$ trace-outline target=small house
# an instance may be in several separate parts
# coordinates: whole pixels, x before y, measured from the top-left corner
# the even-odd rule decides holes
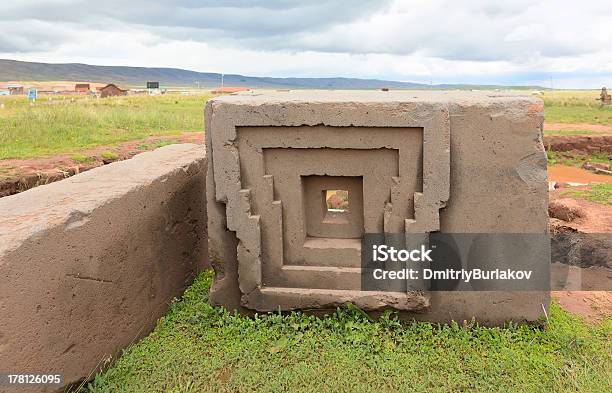
[[[21,85],[14,84],[12,85],[8,85],[7,87],[10,94],[11,95],[16,95],[25,94],[24,87],[25,86]]]
[[[91,91],[90,84],[86,83],[79,83],[75,84],[75,92],[78,93],[88,93]]]
[[[127,95],[127,90],[122,89],[118,87],[114,84],[107,84],[107,85],[99,89],[101,99],[102,98],[114,96],[122,96]]]

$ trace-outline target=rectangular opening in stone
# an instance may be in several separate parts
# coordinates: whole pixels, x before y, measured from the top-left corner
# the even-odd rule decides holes
[[[348,224],[348,215],[350,211],[350,199],[348,190],[323,190],[322,195],[326,213],[323,219],[323,223],[328,224]]]
[[[308,176],[301,176],[303,188],[304,212],[306,223],[306,236],[314,238],[361,238],[364,231],[363,192],[363,178],[359,176],[326,176],[310,175]]]

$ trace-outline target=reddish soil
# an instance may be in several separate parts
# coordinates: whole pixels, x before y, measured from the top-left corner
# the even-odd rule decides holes
[[[612,153],[612,136],[553,136],[548,135],[544,137],[544,144],[547,150],[559,152],[572,152],[576,154],[588,154],[597,153],[599,154]]]
[[[551,229],[553,230],[557,227],[569,228],[584,233],[605,233],[612,232],[612,205],[606,205],[599,203],[591,202],[580,198],[576,199],[571,198],[563,193],[569,189],[584,189],[586,186],[576,187],[556,189],[549,192],[549,214],[551,217]]]
[[[171,136],[162,136],[150,137],[145,139],[126,142],[110,147],[99,147],[92,149],[80,151],[78,153],[89,158],[86,162],[76,162],[72,158],[75,154],[65,154],[49,157],[29,159],[9,159],[0,161],[0,197],[11,195],[39,185],[50,183],[111,162],[128,159],[140,153],[154,149],[161,143],[169,142],[176,143],[203,143],[203,133],[195,132]],[[117,158],[111,160],[102,158],[103,152],[112,152],[117,154]]]
[[[586,321],[593,322],[600,322],[607,318],[612,317],[612,291],[555,291],[551,293],[553,298],[564,309],[573,314],[580,315],[584,317]]]
[[[563,165],[553,165],[548,167],[548,180],[560,183],[570,182],[573,183],[612,183],[612,176],[601,174],[597,174],[581,168]]]
[[[612,133],[612,125],[591,124],[581,123],[550,123],[546,122],[544,125],[544,130],[555,131],[580,130],[601,133]]]
[[[550,201],[549,208],[551,233],[560,232],[588,233],[597,234],[612,232],[612,206],[587,201],[583,199],[566,198],[563,194],[567,187],[550,191],[549,196]],[[612,317],[612,291],[590,290],[578,291],[552,291],[552,297],[559,305],[572,314],[583,316],[587,322],[599,323],[605,319]],[[609,258],[605,258],[609,262],[604,266],[593,266],[585,268],[558,264],[553,264],[551,273],[555,279],[555,272],[563,280],[567,280],[567,269],[574,269],[578,272],[579,284],[577,288],[587,289],[591,287],[595,289],[608,288],[612,275]],[[612,176],[597,175],[585,170],[573,167],[556,167],[549,168],[549,180],[568,181],[583,183],[599,180],[611,183]],[[580,246],[585,247],[590,240],[587,236]],[[596,253],[606,253],[605,249],[598,248]],[[580,186],[571,189],[580,189],[588,186]]]

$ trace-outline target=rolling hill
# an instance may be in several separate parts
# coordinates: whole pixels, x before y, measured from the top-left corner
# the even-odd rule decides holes
[[[198,82],[201,87],[216,87],[220,85],[221,73],[206,73],[174,68],[158,68],[119,66],[103,66],[74,63],[58,64],[28,62],[5,59],[0,59],[0,81],[81,81],[105,83],[115,83],[137,87],[144,87],[147,81],[159,81],[164,87],[174,86],[178,87],[195,86]],[[503,86],[446,85],[436,85],[432,86],[424,84],[383,80],[333,77],[329,78],[290,78],[254,77],[232,74],[224,74],[224,86],[259,88],[365,89],[373,89],[385,87],[396,89],[451,88],[494,88]]]

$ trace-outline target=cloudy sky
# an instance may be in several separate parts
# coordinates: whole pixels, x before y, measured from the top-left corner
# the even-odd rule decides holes
[[[1,0],[0,5],[0,58],[48,62],[79,62],[93,64],[177,67],[206,72],[236,73],[255,76],[280,76],[321,77],[338,76],[387,79],[428,83],[535,84],[558,88],[596,88],[612,84],[612,0],[553,0],[547,1],[497,0],[322,0],[318,1],[262,0],[147,0]]]

